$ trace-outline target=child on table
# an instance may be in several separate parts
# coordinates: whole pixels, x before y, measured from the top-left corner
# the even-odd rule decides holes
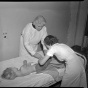
[[[36,64],[32,65],[32,63],[28,63],[28,65],[26,59],[25,61],[24,59],[23,64],[20,68],[21,69],[19,69],[15,67],[9,67],[4,70],[2,75],[0,76],[4,79],[12,80],[15,79],[17,77],[22,77],[28,75],[33,72],[37,72],[38,73],[46,69],[49,64],[51,61],[52,60],[48,60],[43,66],[41,66],[38,64]]]
[[[37,64],[32,65],[32,63],[29,63],[27,64],[27,61],[25,60],[23,61],[23,65],[20,67],[20,69],[16,68],[16,67],[9,67],[7,68],[3,71],[3,74],[1,76],[4,79],[11,80],[15,79],[16,77],[23,77],[23,76],[30,75],[30,73],[32,73],[32,72],[40,73],[46,70],[54,70],[55,71],[55,68],[58,68],[59,69],[59,68],[64,68],[65,66],[63,64],[53,64],[53,63],[50,63],[52,61],[52,59],[49,59],[44,65],[41,66],[41,65]],[[54,67],[54,68],[53,68]],[[53,68],[53,69],[52,68]]]

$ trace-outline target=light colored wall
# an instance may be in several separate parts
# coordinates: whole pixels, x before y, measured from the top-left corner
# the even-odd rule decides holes
[[[75,45],[79,45],[83,47],[84,34],[86,25],[87,16],[88,12],[87,14],[88,8],[88,0],[86,0],[83,2],[78,3],[80,4],[79,11],[79,15],[78,13],[79,17],[78,15],[77,29],[75,41]]]
[[[0,18],[0,60],[2,60],[2,31],[1,20],[1,16]]]
[[[70,5],[71,9],[71,20],[69,26],[67,39],[67,43],[66,44],[70,46],[77,45],[81,46],[82,48],[83,46],[83,42],[85,29],[86,24],[85,26],[87,17],[88,4],[88,0],[86,0],[82,2],[71,2],[71,7]]]
[[[0,38],[0,51],[2,55],[0,57],[0,61],[9,59],[13,58],[18,57],[19,47],[19,43],[20,35],[23,29],[26,25],[27,23],[32,22],[33,19],[38,15],[42,15],[46,18],[47,22],[47,25],[46,25],[48,32],[48,34],[50,34],[54,35],[58,37],[61,43],[66,43],[67,41],[67,36],[69,25],[70,20],[71,16],[70,9],[70,3],[66,2],[54,2],[56,3],[52,2],[48,3],[44,2],[41,2],[37,3],[39,2],[33,3],[34,2],[20,3],[13,3],[15,2],[11,3],[10,2],[8,3],[3,3],[5,2],[1,3],[0,1],[0,26],[1,24],[0,29],[0,36],[3,36],[1,37]],[[7,33],[5,39],[3,33]]]
[[[71,2],[70,6],[71,10],[71,15],[70,22],[68,30],[67,43],[66,44],[70,46],[70,47],[74,45],[75,45],[75,41],[77,28],[77,22],[78,16],[79,2]]]

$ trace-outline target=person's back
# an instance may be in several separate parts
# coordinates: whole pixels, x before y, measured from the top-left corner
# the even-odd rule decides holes
[[[56,53],[55,54],[59,56],[58,59],[59,57],[63,59],[61,60],[65,59],[63,60],[69,60],[67,58],[72,55],[73,55],[74,51],[68,46],[64,44],[61,44],[57,43],[52,46],[54,49]]]
[[[43,65],[45,62],[46,61],[50,58],[48,57],[53,57],[54,54],[56,56],[58,60],[63,61],[65,61],[66,67],[66,69],[62,79],[61,87],[82,87],[87,88],[86,77],[85,70],[82,62],[78,56],[76,54],[70,47],[65,44],[61,44],[59,43],[57,38],[51,35],[48,35],[45,39],[44,41],[46,46],[49,50],[48,49],[47,54],[44,59],[39,61],[39,63]]]
[[[62,58],[62,60],[65,60],[66,66],[66,71],[64,77],[63,77],[61,86],[64,87],[68,86],[73,87],[75,86],[80,87],[78,86],[84,87],[85,85],[85,88],[86,88],[86,79],[85,70],[80,58],[79,58],[71,48],[64,44],[57,44],[56,47],[56,51],[57,51],[55,55],[59,58]],[[55,48],[55,45],[54,46]]]
[[[58,59],[64,61],[65,59],[66,67],[66,71],[64,77],[63,77],[61,86],[64,87],[68,86],[72,87],[77,86],[78,87],[82,85],[83,86],[85,85],[83,84],[87,85],[84,83],[85,84],[79,82],[81,82],[82,81],[80,77],[80,76],[84,75],[85,75],[85,70],[80,58],[76,55],[74,51],[68,46],[64,44],[57,44],[59,43],[55,44],[51,47],[55,50],[55,54]],[[86,82],[85,78],[84,80],[83,78],[84,82]],[[86,77],[84,76],[81,78]]]

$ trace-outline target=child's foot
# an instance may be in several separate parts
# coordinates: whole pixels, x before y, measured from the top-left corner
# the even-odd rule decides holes
[[[27,60],[24,60],[23,63],[23,65],[27,65]]]

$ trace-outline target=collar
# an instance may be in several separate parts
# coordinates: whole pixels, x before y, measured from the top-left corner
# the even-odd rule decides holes
[[[32,23],[33,28],[35,28],[36,29],[34,24]]]

